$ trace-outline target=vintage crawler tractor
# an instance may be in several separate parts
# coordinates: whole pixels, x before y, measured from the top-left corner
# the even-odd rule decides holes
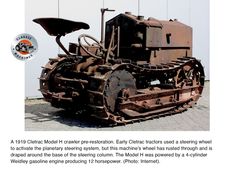
[[[108,9],[101,9],[102,14],[101,37],[101,41],[85,34],[80,35],[78,39],[78,43],[69,43],[69,51],[64,47],[60,41],[60,37],[77,30],[84,29],[89,29],[89,25],[81,22],[76,22],[58,18],[42,18],[34,19],[33,21],[40,24],[47,32],[50,36],[56,36],[56,41],[65,54],[60,54],[55,58],[50,58],[48,63],[43,68],[40,80],[40,90],[46,101],[50,102],[52,106],[75,111],[79,111],[84,110],[94,117],[111,124],[123,124],[136,121],[145,120],[181,112],[187,109],[197,102],[202,92],[204,84],[204,72],[203,67],[198,59],[192,57],[192,28],[176,20],[162,21],[152,18],[144,19],[144,16],[135,16],[128,12],[118,15],[106,22],[105,27],[105,37],[103,21],[105,11],[111,11]]]

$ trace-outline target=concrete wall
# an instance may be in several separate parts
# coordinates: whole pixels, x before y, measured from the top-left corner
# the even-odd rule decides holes
[[[120,1],[112,0],[49,0],[25,0],[26,6],[25,18],[26,32],[32,34],[38,40],[39,50],[36,57],[26,63],[25,72],[25,96],[30,98],[35,97],[41,97],[41,93],[37,90],[39,87],[39,82],[37,78],[40,76],[42,66],[47,62],[49,57],[53,57],[57,55],[58,51],[62,53],[57,46],[53,37],[48,35],[39,25],[32,22],[33,18],[44,17],[58,17],[72,20],[85,22],[90,25],[90,29],[87,31],[83,30],[69,34],[64,38],[61,39],[67,48],[69,42],[77,42],[78,36],[82,33],[86,33],[100,39],[100,8],[104,6],[117,11],[106,14],[105,19],[109,19],[122,12],[129,11],[134,14],[138,14],[138,12],[146,17],[153,17],[164,20],[172,18],[180,21],[193,27],[193,56],[194,56],[202,60],[202,64],[205,66],[206,79],[209,80],[209,1],[207,0],[141,0],[138,6],[138,0],[118,0]]]

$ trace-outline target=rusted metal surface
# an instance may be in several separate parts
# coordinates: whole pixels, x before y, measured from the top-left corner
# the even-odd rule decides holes
[[[135,16],[130,13],[125,13],[117,16],[106,22],[105,39],[103,43],[103,31],[101,31],[101,42],[90,36],[83,34],[79,36],[78,44],[71,43],[68,50],[64,49],[65,55],[60,55],[55,58],[51,58],[43,68],[40,80],[40,89],[46,101],[50,102],[52,106],[66,109],[70,111],[79,112],[87,112],[93,117],[111,124],[123,124],[178,113],[186,110],[190,107],[196,104],[202,92],[204,85],[204,71],[200,61],[192,56],[192,28],[181,23],[175,20],[166,21],[162,21],[152,18],[144,19],[144,16]],[[59,21],[67,23],[70,26],[64,27],[62,22],[60,30],[44,24],[48,19],[34,20],[43,26],[47,32],[52,31],[54,32],[49,34],[57,35],[57,41],[62,50],[64,46],[59,41],[61,35],[83,28],[88,28],[84,23],[78,23],[60,19]],[[110,11],[107,9],[101,9],[103,20],[105,11]],[[50,20],[53,22],[58,22],[58,20]]]

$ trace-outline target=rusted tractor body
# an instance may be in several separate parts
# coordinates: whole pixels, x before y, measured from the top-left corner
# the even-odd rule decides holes
[[[106,22],[105,29],[105,39],[102,31],[101,42],[88,35],[83,34],[79,36],[78,43],[70,43],[68,51],[60,42],[60,37],[77,30],[82,29],[88,29],[90,26],[84,23],[54,18],[45,18],[35,19],[34,21],[42,26],[47,31],[49,35],[57,36],[56,41],[66,54],[60,54],[55,58],[50,58],[48,63],[43,68],[40,80],[40,89],[46,101],[50,102],[52,106],[75,111],[86,111],[93,117],[111,124],[116,124],[125,123],[149,119],[181,112],[187,109],[197,102],[202,92],[204,84],[204,71],[202,65],[196,58],[192,57],[192,28],[179,22],[176,20],[162,21],[152,18],[145,19],[141,16],[135,16],[129,13],[125,13],[117,16]]]

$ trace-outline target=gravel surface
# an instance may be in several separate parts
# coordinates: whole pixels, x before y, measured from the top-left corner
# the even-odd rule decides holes
[[[68,113],[61,109],[54,108],[50,104],[46,102],[41,99],[27,100],[25,102],[25,130],[28,131],[207,131],[210,129],[209,100],[209,92],[210,82],[206,82],[202,97],[199,100],[198,104],[192,108],[182,113],[170,116],[162,117],[157,119],[144,121],[126,125],[112,127],[108,127],[100,124],[92,119],[92,120],[88,117],[84,117]]]

